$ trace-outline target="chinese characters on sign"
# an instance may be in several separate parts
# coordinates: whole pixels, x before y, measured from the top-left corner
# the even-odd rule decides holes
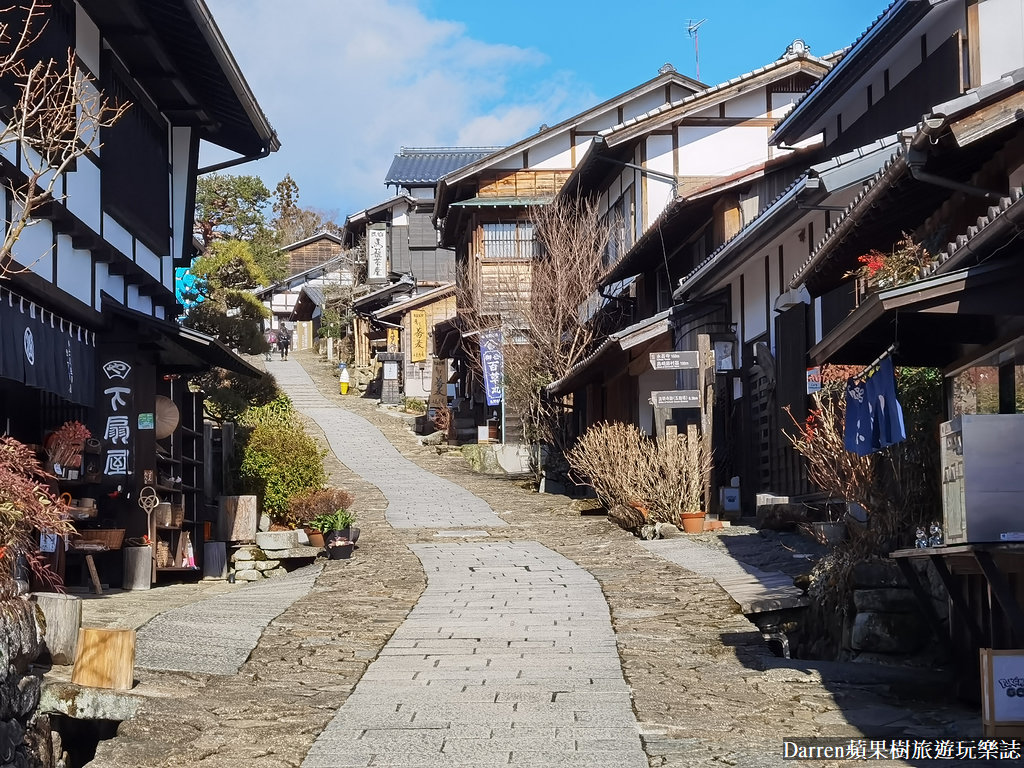
[[[650,361],[651,365],[654,370],[684,370],[697,369],[699,365],[699,352],[695,351],[670,351],[668,352],[655,352],[649,353]]]
[[[386,282],[388,269],[387,236],[386,225],[371,225],[367,230],[367,276],[368,282]]]
[[[657,408],[695,408],[700,407],[700,399],[698,390],[672,390],[670,391],[651,391],[651,398],[652,405]]]
[[[806,375],[806,393],[809,395],[821,391],[822,385],[822,376],[820,367],[813,367],[811,368],[807,368]]]
[[[396,353],[400,351],[400,338],[398,329],[390,328],[387,331],[387,353]]]
[[[421,310],[415,310],[410,313],[411,317],[411,362],[421,362],[427,359],[427,349],[428,345],[427,320],[426,312]]]
[[[105,422],[103,430],[103,442],[105,450],[103,474],[109,477],[125,477],[131,473],[132,427],[131,411],[132,407],[132,387],[129,378],[132,369],[128,363],[118,360],[110,360],[101,367],[108,386],[104,387],[103,392],[105,396],[102,405],[105,416]]]
[[[501,404],[503,396],[503,367],[502,334],[500,329],[493,329],[480,332],[480,346],[486,402],[488,406],[495,406]]]
[[[446,359],[435,359],[432,366],[431,393],[429,397],[428,408],[435,408],[447,405],[448,377],[448,365]]]

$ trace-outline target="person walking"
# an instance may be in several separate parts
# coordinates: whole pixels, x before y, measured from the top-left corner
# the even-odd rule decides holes
[[[288,358],[288,354],[291,344],[291,339],[290,332],[283,329],[279,333],[278,342],[281,359],[286,361]]]

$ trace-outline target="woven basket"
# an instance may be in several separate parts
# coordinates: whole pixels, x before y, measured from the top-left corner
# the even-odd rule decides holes
[[[162,502],[157,504],[153,511],[153,516],[154,524],[159,527],[172,527],[172,505],[168,502]]]
[[[116,550],[121,548],[125,533],[125,529],[90,529],[80,531],[78,537],[78,541],[99,543],[111,550]]]
[[[156,541],[156,552],[155,554],[157,567],[169,567],[173,565],[173,559],[169,542],[161,540]]]
[[[178,504],[172,503],[171,508],[171,527],[177,527],[179,528],[183,525],[185,512],[183,504]]]

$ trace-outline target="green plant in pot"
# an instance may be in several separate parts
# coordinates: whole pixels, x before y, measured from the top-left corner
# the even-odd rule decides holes
[[[343,538],[352,541],[352,527],[356,519],[355,513],[345,508],[340,508],[335,511],[319,515],[311,521],[310,525],[323,534],[328,545],[333,538]]]

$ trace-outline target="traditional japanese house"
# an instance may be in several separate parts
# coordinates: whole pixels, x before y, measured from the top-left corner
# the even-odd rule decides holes
[[[219,489],[204,456],[202,397],[187,387],[188,377],[216,365],[253,376],[260,373],[209,337],[178,326],[174,271],[191,261],[193,213],[197,174],[265,156],[279,148],[277,136],[262,112],[202,0],[58,0],[40,8],[38,36],[27,52],[27,63],[53,58],[65,62],[69,48],[77,64],[111,100],[132,106],[117,123],[100,131],[101,148],[79,157],[58,182],[57,193],[17,241],[11,270],[0,293],[3,322],[0,412],[5,432],[27,443],[45,443],[49,433],[68,421],[80,421],[92,432],[84,450],[56,471],[58,489],[77,499],[92,499],[95,517],[80,522],[82,529],[98,526],[121,532],[113,538],[155,537],[158,571],[196,567]],[[173,523],[157,531],[137,503],[143,487],[150,487],[175,510]],[[25,149],[12,142],[3,147],[0,173],[15,186],[26,179]],[[239,155],[215,168],[198,168],[199,149],[206,142]],[[101,571],[116,584],[121,558],[112,556]],[[3,80],[0,96],[9,107],[14,96],[10,80]],[[18,10],[9,10],[4,19],[17,26]],[[5,211],[16,204],[5,190]]]
[[[1024,87],[1024,2],[985,0],[978,2],[894,2],[829,75],[777,126],[776,141],[792,141],[824,128],[828,145],[844,150],[850,132],[860,141],[871,132],[901,131],[885,165],[837,216],[788,280],[790,288],[816,299],[842,295],[846,309],[817,319],[820,340],[809,352],[810,363],[838,362],[866,367],[887,358],[897,365],[939,367],[945,379],[945,422],[938,431],[940,467],[935,470],[942,500],[934,514],[942,520],[946,545],[894,552],[911,587],[921,588],[910,560],[930,561],[948,589],[950,616],[945,626],[935,617],[929,597],[921,590],[921,607],[953,650],[952,657],[962,667],[965,693],[977,693],[978,648],[1015,649],[1024,641],[1024,559],[1015,538],[1024,526],[1019,510],[1021,369],[1024,316],[1017,245],[1024,178],[1024,133],[1021,122]],[[846,277],[871,252],[885,260],[912,256],[907,273],[890,284],[873,285]]]
[[[529,294],[531,260],[536,256],[530,209],[547,204],[557,195],[601,132],[621,123],[632,123],[651,110],[662,109],[700,91],[704,85],[678,73],[671,65],[665,65],[655,78],[551,127],[544,126],[535,134],[442,178],[438,184],[434,214],[442,246],[455,249],[460,295],[472,301],[476,315],[493,319],[494,325],[512,334],[523,330],[520,306]],[[495,415],[494,407],[486,407],[483,384],[471,359],[479,354],[472,335],[463,344],[454,341],[462,332],[474,333],[456,322],[441,327],[438,334],[449,341],[438,344],[444,354],[456,356],[457,394],[466,418],[472,418],[479,427]],[[637,173],[638,181],[621,203],[638,224],[653,221],[669,198],[671,186],[664,176],[672,171],[671,162],[666,170],[652,155],[649,172]],[[514,426],[507,423],[503,439],[512,443],[521,440]],[[640,155],[638,165],[648,168],[648,158]],[[669,152],[673,144],[672,136],[664,136]]]

